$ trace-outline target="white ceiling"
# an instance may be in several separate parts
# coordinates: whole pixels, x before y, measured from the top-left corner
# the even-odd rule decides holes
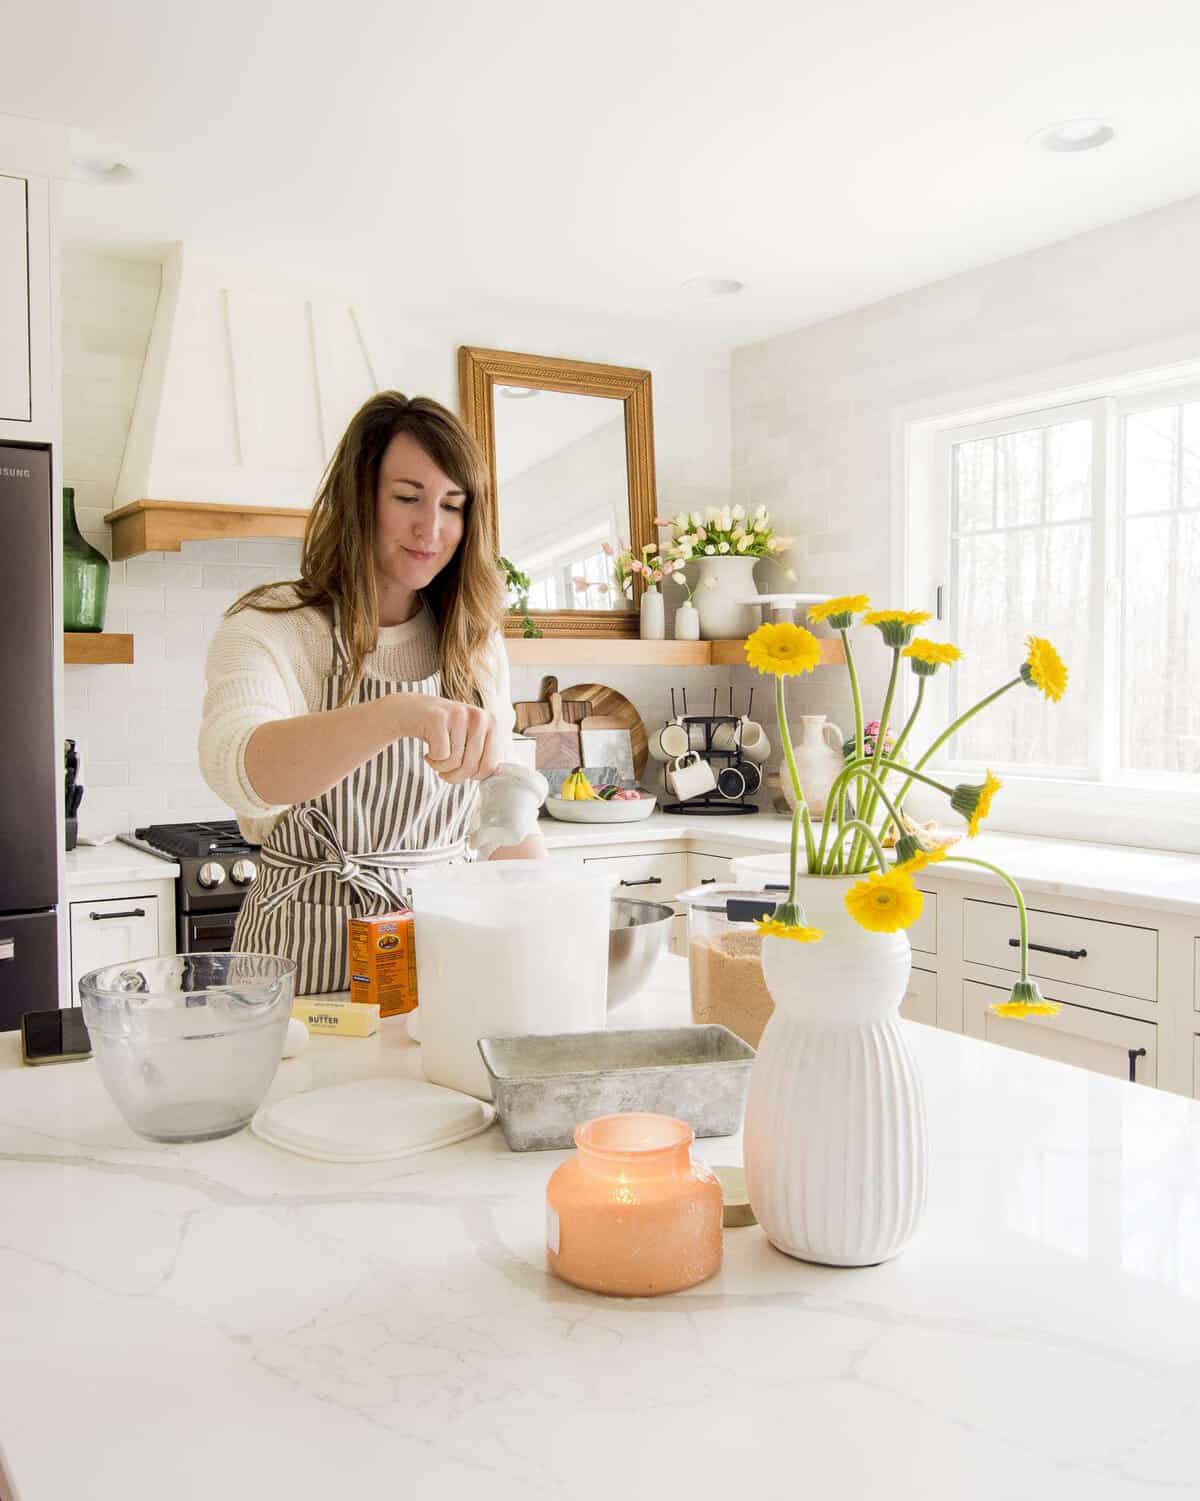
[[[349,271],[440,310],[483,298],[648,318],[726,346],[766,336],[1200,191],[1200,4],[1195,0],[806,0],[476,0],[204,1],[0,1],[6,49],[2,111],[76,125],[124,144],[141,169],[127,188],[69,186],[64,215],[71,238],[143,255],[176,238]],[[1096,114],[1113,119],[1118,140],[1099,152],[1054,156],[1027,143],[1034,129],[1060,118]],[[741,296],[709,303],[684,296],[679,283],[693,276],[734,276],[748,284]]]

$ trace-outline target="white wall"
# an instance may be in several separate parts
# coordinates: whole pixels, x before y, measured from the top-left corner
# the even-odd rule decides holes
[[[66,732],[80,742],[86,791],[79,818],[82,835],[122,831],[150,822],[228,816],[200,781],[195,751],[206,645],[224,607],[253,584],[297,573],[298,543],[262,542],[185,544],[179,554],[150,554],[113,565],[107,629],[135,634],[134,666],[72,667],[66,671]],[[371,346],[383,380],[411,393],[428,393],[457,409],[456,349],[462,342],[650,368],[653,373],[659,508],[669,512],[723,502],[728,498],[730,400],[727,356],[662,338],[651,323],[584,323],[547,312],[495,309],[435,317],[393,305],[374,311]],[[64,262],[64,473],[76,490],[77,511],[84,535],[108,554],[111,542],[102,516],[111,506],[160,283],[158,266],[70,250]],[[750,681],[745,670],[670,673],[660,670],[582,672],[577,668],[558,672],[562,685],[598,676],[632,697],[649,726],[660,724],[669,712],[669,686],[688,684],[690,704],[711,702],[711,687]],[[543,671],[526,668],[514,674],[514,697],[537,697]]]
[[[768,504],[798,541],[792,557],[802,585],[834,593],[864,590],[881,606],[929,607],[929,601],[891,598],[898,545],[892,510],[901,473],[896,461],[899,428],[907,418],[1062,389],[1073,383],[1145,368],[1147,360],[1200,356],[1200,198],[1193,198],[734,352],[732,367],[732,488],[737,499]],[[845,726],[849,710],[843,671],[817,673],[811,701]],[[878,707],[888,654],[872,639],[862,649],[868,702]],[[1024,819],[1006,814],[1002,797],[991,820],[996,827],[1020,827]],[[1049,809],[1041,807],[1037,827],[1046,829]]]

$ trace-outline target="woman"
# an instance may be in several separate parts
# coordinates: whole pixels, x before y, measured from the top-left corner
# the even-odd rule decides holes
[[[200,764],[208,785],[237,815],[244,835],[262,845],[258,877],[242,905],[233,948],[289,956],[298,962],[297,994],[333,991],[348,986],[347,919],[356,913],[387,911],[403,901],[405,868],[466,858],[465,840],[483,780],[505,761],[513,719],[506,659],[498,627],[504,605],[487,505],[488,472],[476,442],[453,414],[432,399],[382,391],[355,414],[328,467],[306,528],[299,580],[254,589],[231,606],[209,649],[200,747]],[[545,855],[539,835],[496,853],[491,858]]]

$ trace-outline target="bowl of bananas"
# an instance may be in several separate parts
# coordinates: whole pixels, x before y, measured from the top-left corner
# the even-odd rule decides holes
[[[628,823],[644,820],[654,811],[658,799],[635,788],[626,788],[612,783],[594,787],[580,767],[564,780],[558,795],[546,798],[545,808],[551,816],[562,821],[582,823]]]

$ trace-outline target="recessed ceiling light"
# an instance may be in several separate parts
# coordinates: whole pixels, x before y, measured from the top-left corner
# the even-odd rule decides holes
[[[506,398],[514,400],[521,400],[535,397],[542,393],[539,388],[528,388],[509,386],[499,386],[498,390],[500,395]]]
[[[690,296],[701,298],[711,298],[735,295],[744,289],[744,282],[730,278],[707,277],[695,277],[681,283],[681,289]]]
[[[1077,152],[1095,149],[1106,144],[1115,137],[1115,130],[1107,121],[1094,117],[1082,117],[1055,123],[1037,132],[1033,139],[1045,149],[1056,152]]]

